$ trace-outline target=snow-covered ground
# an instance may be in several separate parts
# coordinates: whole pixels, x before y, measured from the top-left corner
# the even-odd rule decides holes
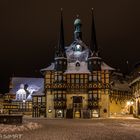
[[[139,140],[140,138],[140,120],[138,119],[128,119],[124,118],[120,119],[121,118],[115,119],[116,118],[110,119],[92,119],[94,120],[88,119],[61,119],[50,119],[52,120],[46,119],[36,119],[24,118],[27,122],[31,121],[28,125],[32,127],[28,127],[27,128],[27,123],[22,126],[16,126],[19,127],[17,130],[24,126],[26,128],[25,131],[13,132],[12,134],[18,133],[23,135],[17,139],[25,140]],[[13,129],[11,126],[9,129]]]
[[[0,134],[12,133],[16,133],[26,131],[34,130],[42,127],[41,126],[40,124],[36,122],[33,122],[25,120],[24,119],[23,124],[19,125],[12,125],[4,124],[0,124]]]

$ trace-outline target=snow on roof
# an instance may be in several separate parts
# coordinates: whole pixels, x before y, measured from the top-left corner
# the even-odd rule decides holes
[[[62,57],[56,57],[55,60],[60,59],[66,59],[68,58]]]
[[[25,86],[26,85],[29,92],[31,92],[36,91],[43,92],[44,88],[44,79],[42,78],[35,78],[31,77],[33,78],[28,77],[30,78],[26,77],[12,77],[12,84],[13,88],[9,91],[12,93],[16,93],[20,88],[20,86],[21,84]]]
[[[38,92],[33,92],[32,96],[44,96],[45,94],[46,93]]]
[[[90,59],[101,59],[101,57],[89,57],[91,58],[87,58]]]
[[[136,78],[129,84],[131,85],[135,83],[140,80],[140,76]]]
[[[126,77],[124,77],[122,73],[114,72],[111,76],[111,84],[112,82],[111,86],[112,90],[125,91],[130,92],[131,90],[130,86],[129,88],[129,83]]]
[[[88,71],[87,63],[86,62],[82,62],[81,61],[80,66],[76,66],[76,63],[69,63],[66,71],[65,74],[76,73],[90,73],[89,69]]]
[[[101,69],[104,70],[115,70],[115,69],[111,67],[104,62],[102,62],[101,65]]]
[[[126,91],[130,92],[131,90],[129,86],[128,82],[124,81],[121,82],[120,80],[115,80],[113,85],[111,87],[113,90]]]
[[[123,74],[124,73],[119,72],[115,72],[117,71],[113,72],[113,75],[117,76],[121,76],[122,78]]]
[[[52,64],[46,68],[39,70],[43,72],[44,71],[54,70],[55,66],[54,63],[50,63]]]

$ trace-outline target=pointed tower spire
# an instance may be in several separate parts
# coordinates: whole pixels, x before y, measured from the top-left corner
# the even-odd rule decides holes
[[[53,68],[57,71],[62,71],[62,72],[66,70],[67,68],[67,60],[65,50],[64,35],[63,20],[63,11],[61,7],[61,12],[60,19],[61,17],[60,22],[60,33],[59,37],[58,46],[55,56],[55,68]]]
[[[91,9],[92,15],[92,21],[91,34],[91,39],[90,48],[93,54],[93,55],[98,56],[98,48],[97,44],[96,35],[95,24],[94,19],[93,8]]]
[[[61,15],[60,19],[61,17],[60,22],[60,32],[58,46],[58,50],[59,54],[64,54],[65,50],[65,46],[64,37],[64,33],[63,20],[63,10],[61,7]]]

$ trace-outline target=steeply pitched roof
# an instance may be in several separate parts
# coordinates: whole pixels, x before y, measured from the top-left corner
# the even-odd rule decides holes
[[[46,68],[41,69],[40,71],[42,72],[46,71],[50,71],[54,70],[55,66],[54,62],[53,64],[52,62],[51,65]]]
[[[69,63],[66,71],[65,74],[78,73],[90,73],[90,72],[87,67],[87,63],[85,62],[81,62],[79,67],[76,66],[76,63]]]
[[[104,62],[102,62],[101,65],[101,70],[111,70],[109,71],[115,70],[115,69],[111,67]]]

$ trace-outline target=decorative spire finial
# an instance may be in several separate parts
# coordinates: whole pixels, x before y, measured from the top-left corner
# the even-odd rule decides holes
[[[93,15],[94,8],[91,9],[92,20],[92,24],[91,27],[92,25],[91,30],[91,41],[90,48],[93,53],[93,55],[99,56],[98,55],[98,50],[96,36],[96,32],[94,18],[94,13]]]
[[[65,46],[64,39],[64,33],[63,20],[63,10],[61,7],[60,20],[60,32],[58,45],[57,56],[60,55],[64,55],[64,50],[65,52],[64,48]]]

